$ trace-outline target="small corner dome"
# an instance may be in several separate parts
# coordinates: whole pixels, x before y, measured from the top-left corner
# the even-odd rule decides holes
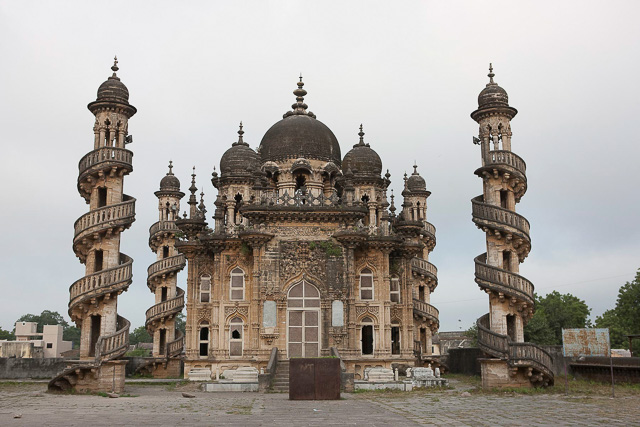
[[[180,182],[178,178],[174,175],[169,175],[169,174],[162,178],[160,182],[160,190],[167,191],[180,191]]]
[[[480,93],[478,97],[478,105],[479,109],[493,107],[509,106],[508,101],[508,93],[493,80],[494,76],[492,64],[490,64],[488,76],[490,80],[484,89]]]
[[[484,108],[496,106],[508,106],[508,94],[503,88],[498,85],[494,83],[492,84],[490,83],[481,91],[478,97],[478,108]]]
[[[407,180],[407,187],[410,191],[414,192],[419,191],[426,191],[426,182],[423,177],[421,177],[417,171],[417,166],[414,166],[414,171],[411,176]]]
[[[161,179],[160,184],[160,191],[171,191],[180,192],[180,182],[178,178],[173,174],[172,170],[173,168],[172,161],[170,161],[168,166],[169,170],[165,176]]]
[[[233,143],[235,144],[225,152],[221,158],[220,165],[221,176],[230,175],[249,175],[254,171],[260,169],[260,162],[258,154],[246,144]]]
[[[127,88],[116,74],[119,69],[117,65],[117,59],[114,59],[114,64],[111,68],[113,71],[113,75],[100,85],[97,92],[97,97],[96,101],[107,101],[123,103],[129,105],[129,92]]]
[[[360,142],[354,146],[345,156],[342,163],[342,170],[351,170],[355,176],[373,176],[380,177],[382,170],[382,162],[379,156],[369,145],[364,143],[362,127],[361,125],[359,134],[360,138]]]
[[[126,86],[121,82],[119,78],[115,77],[109,77],[108,80],[101,84],[98,90],[97,95],[97,101],[113,101],[128,104],[129,92]]]

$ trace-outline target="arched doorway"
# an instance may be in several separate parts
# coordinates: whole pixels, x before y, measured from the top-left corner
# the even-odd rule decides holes
[[[320,355],[320,294],[317,288],[309,283],[303,281],[291,287],[288,294],[287,306],[287,329],[288,357],[316,357]]]
[[[364,317],[361,322],[362,323],[361,330],[361,351],[362,355],[373,355],[374,351],[374,325],[373,320],[369,317]]]

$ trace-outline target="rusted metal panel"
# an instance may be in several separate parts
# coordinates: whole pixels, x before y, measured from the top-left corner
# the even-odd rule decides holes
[[[315,400],[315,364],[313,363],[313,359],[301,358],[290,358],[289,383],[289,400]]]
[[[325,358],[321,359],[315,359],[316,366],[315,369],[315,400],[336,400],[340,399],[340,359],[336,358]]]
[[[563,350],[564,356],[570,357],[589,356],[610,356],[609,329],[585,328],[580,329],[562,329],[563,345]]]
[[[335,400],[340,399],[340,359],[336,358],[290,358],[289,383],[289,400]]]

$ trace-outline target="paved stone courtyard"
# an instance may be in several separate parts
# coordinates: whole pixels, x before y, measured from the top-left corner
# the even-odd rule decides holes
[[[136,397],[122,397],[115,399],[92,395],[55,395],[46,393],[46,383],[12,384],[0,384],[0,426],[148,426],[202,425],[277,426],[323,426],[342,425],[391,426],[414,425],[462,425],[483,426],[506,425],[636,425],[640,422],[640,395],[621,397],[612,400],[605,397],[570,397],[542,394],[527,395],[479,394],[462,395],[464,388],[454,382],[454,389],[441,391],[419,391],[411,393],[376,393],[343,394],[344,398],[338,401],[289,401],[287,394],[239,393],[206,393],[195,391],[194,385],[180,386],[128,384],[126,392]],[[196,398],[184,398],[181,393],[186,390],[194,394]],[[21,414],[21,418],[14,418],[14,414]]]

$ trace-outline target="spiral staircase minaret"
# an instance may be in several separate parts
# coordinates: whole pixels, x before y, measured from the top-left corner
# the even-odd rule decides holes
[[[155,304],[147,310],[145,326],[148,332],[153,338],[153,347],[152,358],[149,362],[138,369],[139,372],[152,374],[155,378],[179,376],[179,357],[183,354],[184,344],[184,336],[182,332],[176,329],[176,316],[184,309],[184,290],[177,286],[177,274],[186,266],[186,259],[184,255],[178,253],[175,247],[177,235],[180,231],[174,222],[179,218],[180,206],[180,200],[185,196],[180,190],[180,183],[177,177],[172,173],[173,165],[169,162],[169,171],[160,183],[160,189],[154,193],[158,199],[159,220],[150,227],[149,245],[152,251],[156,253],[157,261],[149,266],[147,284],[150,290],[155,296]]]
[[[482,362],[483,387],[499,387],[548,385],[553,383],[552,360],[548,353],[534,344],[524,342],[523,329],[534,313],[534,287],[531,282],[519,274],[519,265],[527,256],[531,248],[529,222],[515,211],[515,207],[527,190],[526,165],[524,160],[511,151],[511,121],[518,111],[509,105],[507,92],[495,83],[493,69],[490,65],[489,82],[478,97],[479,108],[470,115],[479,125],[479,137],[473,141],[481,146],[482,166],[474,172],[483,179],[483,194],[472,199],[472,218],[477,227],[485,232],[487,252],[475,257],[475,282],[489,295],[490,312],[478,319],[478,344],[482,351],[490,356]]]
[[[136,113],[136,109],[128,102],[129,92],[116,73],[118,69],[116,58],[112,67],[113,74],[99,87],[96,100],[87,106],[95,116],[94,133],[94,149],[82,158],[79,163],[78,190],[89,206],[89,212],[81,216],[74,224],[73,250],[86,268],[85,275],[70,286],[69,316],[81,328],[80,360],[71,364],[49,383],[49,390],[66,390],[74,388],[88,390],[121,391],[124,387],[124,366],[126,362],[117,360],[128,350],[130,322],[117,314],[117,297],[127,290],[132,281],[132,258],[120,252],[120,235],[135,221],[135,199],[123,193],[124,176],[132,172],[132,152],[124,147],[133,140],[128,133],[128,120]]]

